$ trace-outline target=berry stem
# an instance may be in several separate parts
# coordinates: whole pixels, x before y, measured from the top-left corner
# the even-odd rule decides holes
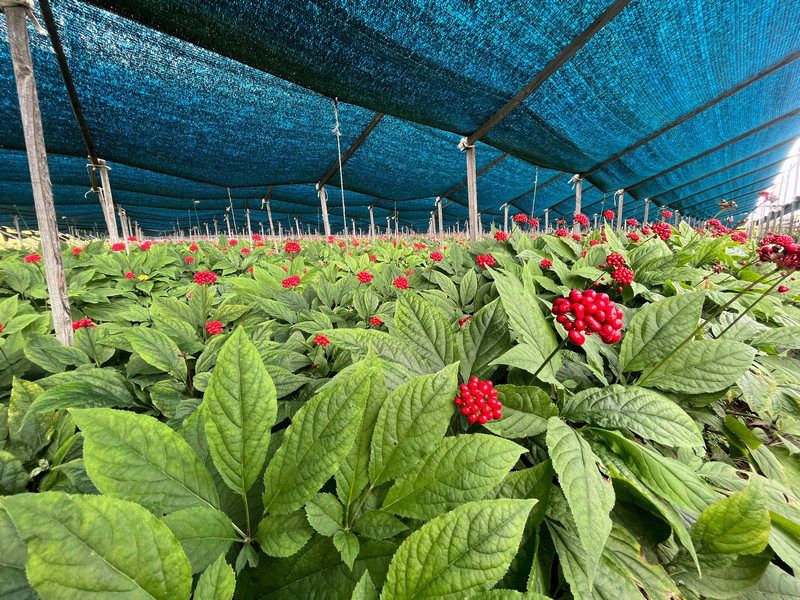
[[[762,276],[740,291],[732,298],[706,319],[674,349],[664,358],[657,363],[649,373],[636,383],[637,386],[643,386],[645,382],[649,380],[655,372],[696,335],[704,329],[707,325],[721,314],[739,298],[762,281],[780,270],[776,268],[775,270]]]
[[[729,330],[743,317],[759,302],[766,296],[772,292],[788,275],[787,273],[776,280],[771,287],[767,290],[752,303],[727,326],[722,331],[717,337],[721,337]]]
[[[536,377],[542,370],[554,357],[564,346],[569,338],[564,338],[553,350],[550,354],[544,361],[537,369],[532,376]]]

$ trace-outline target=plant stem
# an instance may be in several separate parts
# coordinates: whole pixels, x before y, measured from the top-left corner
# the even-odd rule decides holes
[[[246,519],[246,523],[247,533],[245,541],[248,541],[251,537],[252,532],[251,529],[250,516],[249,511],[249,507],[246,493],[242,493],[242,497],[244,505]]]
[[[635,384],[641,386],[670,358],[684,346],[708,324],[715,319],[739,298],[756,285],[779,270],[777,269],[764,275],[739,292],[704,321],[674,349],[664,358],[657,363],[653,368],[643,379]]]
[[[749,306],[740,314],[736,318],[736,319],[723,329],[721,333],[716,337],[721,337],[729,330],[743,317],[759,302],[779,285],[788,275],[784,275],[775,281],[771,287],[767,290]]]
[[[374,488],[374,485],[371,484],[368,490],[364,494],[357,508],[353,511],[351,515],[347,515],[347,521],[345,529],[349,531],[352,526],[351,517],[354,519],[355,516],[361,509]]]
[[[533,376],[536,377],[542,370],[554,357],[558,352],[566,343],[568,338],[564,338],[553,350],[550,354],[534,373]]]

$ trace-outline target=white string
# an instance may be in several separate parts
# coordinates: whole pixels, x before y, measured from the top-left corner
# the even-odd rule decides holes
[[[535,184],[533,198],[531,214],[531,218],[535,218],[536,195],[538,188],[538,182],[539,168],[537,164],[535,175]]]

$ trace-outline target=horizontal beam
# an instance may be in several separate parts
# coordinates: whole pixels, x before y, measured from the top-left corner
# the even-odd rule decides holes
[[[516,94],[501,108],[473,133],[467,136],[461,146],[472,146],[520,105],[591,40],[593,36],[609,23],[629,4],[631,0],[617,0],[592,22],[589,27],[580,33],[564,48]]]

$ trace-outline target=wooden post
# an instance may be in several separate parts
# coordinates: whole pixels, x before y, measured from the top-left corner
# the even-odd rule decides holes
[[[324,231],[326,238],[331,235],[330,228],[327,205],[327,193],[324,186],[321,186],[318,191],[320,202],[323,223]]]
[[[37,92],[30,49],[25,6],[21,5],[4,7],[11,56],[19,103],[36,213],[40,233],[45,275],[56,336],[61,343],[68,346],[73,346],[72,322],[53,198]]]
[[[100,199],[110,240],[112,244],[120,241],[113,204],[113,198],[108,173],[109,169],[107,166],[106,161],[102,159],[98,159],[98,169],[100,173],[101,186]]]
[[[617,230],[621,229],[623,224],[623,216],[624,194],[624,190],[619,190],[617,193],[619,198],[618,201]]]
[[[649,214],[650,201],[651,202],[649,198],[645,198],[644,201],[645,204],[643,222],[643,226],[647,226],[648,222]]]
[[[504,233],[508,234],[508,215],[509,207],[508,209],[508,204],[507,202],[504,206],[504,225],[503,229]]]
[[[478,209],[476,176],[476,165],[475,146],[466,146],[467,181],[468,193],[469,224],[470,234],[470,241],[474,243],[479,240],[478,225]]]
[[[231,226],[230,227],[229,211],[225,211],[225,218],[227,230],[227,234],[229,241],[232,237]]]
[[[596,230],[598,226],[598,213],[594,213],[593,218],[593,228]]]
[[[443,204],[442,206],[443,198],[438,196],[437,201],[437,205],[439,237],[439,241],[441,249],[445,248],[444,247],[444,238],[443,215]]]
[[[675,224],[676,228],[678,227],[680,219],[680,211],[676,209],[675,212],[674,216],[675,218]]]
[[[216,241],[218,241],[219,236],[218,231],[218,224],[216,216],[214,219],[214,228]]]
[[[278,232],[279,236],[279,240],[282,244],[283,241],[282,238],[283,236],[282,223],[283,222],[279,221]]]
[[[208,223],[206,221],[205,225],[206,239],[210,238],[210,235]]]
[[[549,230],[549,210],[551,209],[545,209],[544,214],[545,220],[545,224],[544,233],[547,234]]]
[[[574,177],[576,186],[575,191],[575,204],[574,215],[576,216],[581,213],[582,207],[582,180],[577,173]],[[578,222],[574,222],[573,227],[573,234],[580,234],[581,230],[581,226]]]
[[[370,204],[369,208],[370,222],[370,234],[373,245],[376,240],[376,234],[374,218],[374,211],[373,213],[374,206]]]
[[[248,207],[245,212],[246,212],[246,218],[248,237],[248,242],[251,246],[252,244],[252,230],[251,226],[250,211]]]

